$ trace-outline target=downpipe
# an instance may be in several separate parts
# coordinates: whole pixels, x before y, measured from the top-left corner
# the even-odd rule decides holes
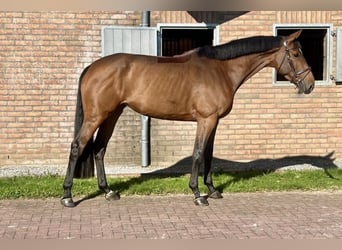
[[[151,121],[150,117],[143,115],[141,117],[141,151],[142,155],[141,162],[142,167],[147,167],[151,164],[150,155],[150,121]]]
[[[150,142],[150,125],[151,121],[150,117],[143,115],[141,117],[141,163],[142,167],[148,167],[151,163]],[[150,11],[142,11],[141,20],[141,27],[149,27],[150,25]]]

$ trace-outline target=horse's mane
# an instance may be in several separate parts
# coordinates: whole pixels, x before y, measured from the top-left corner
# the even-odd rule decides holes
[[[223,60],[232,59],[241,56],[250,54],[263,52],[275,48],[279,48],[284,37],[278,36],[277,37],[271,36],[257,36],[235,40],[228,42],[228,43],[216,46],[205,46],[198,49],[198,55],[202,57],[207,57],[213,59]]]

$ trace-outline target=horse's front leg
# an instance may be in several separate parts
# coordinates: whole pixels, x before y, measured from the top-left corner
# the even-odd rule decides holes
[[[196,205],[205,206],[209,205],[206,197],[200,195],[200,192],[198,186],[198,179],[199,169],[205,164],[206,160],[205,155],[208,144],[210,138],[217,126],[218,119],[216,115],[211,116],[206,118],[202,118],[198,120],[197,130],[195,144],[193,154],[193,162],[189,185],[194,194],[195,198],[194,202]]]
[[[196,139],[193,155],[193,159],[192,170],[190,178],[189,186],[193,193],[195,197],[193,202],[197,205],[204,206],[210,205],[209,204],[206,198],[200,195],[200,193],[198,185],[198,176],[201,165],[203,165],[203,152],[199,144]]]

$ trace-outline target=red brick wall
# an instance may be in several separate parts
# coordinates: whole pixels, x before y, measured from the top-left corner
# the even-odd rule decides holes
[[[73,133],[74,112],[78,78],[83,68],[100,57],[101,49],[101,27],[109,25],[140,25],[140,13],[130,12],[91,12],[87,13],[67,12],[0,12],[0,119],[0,165],[24,165],[28,164],[65,165],[67,161],[69,148]]]
[[[101,27],[111,25],[140,25],[140,12],[0,12],[0,166],[20,165],[66,166],[70,143],[72,139],[75,103],[78,77],[84,67],[99,57],[101,52]],[[227,117],[221,120],[216,137],[214,155],[219,158],[230,160],[253,160],[261,158],[276,158],[293,155],[323,155],[335,150],[335,157],[342,160],[341,129],[342,120],[341,87],[333,83],[327,86],[318,86],[310,96],[298,97],[293,87],[272,87],[272,69],[264,69],[243,85],[236,95],[233,110]],[[234,39],[254,35],[272,35],[273,23],[332,23],[335,27],[342,26],[342,11],[316,11],[288,12],[284,11],[250,12],[235,17],[232,13],[200,13],[152,11],[152,25],[159,23],[192,23],[204,21],[220,23],[220,43]],[[191,156],[195,132],[195,123],[163,121],[152,119],[152,166],[169,166],[186,157]],[[127,109],[120,119],[109,146],[106,160],[107,166],[140,166],[140,116]],[[334,62],[336,57],[334,48]]]

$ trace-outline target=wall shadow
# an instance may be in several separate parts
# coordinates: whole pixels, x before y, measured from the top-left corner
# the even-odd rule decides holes
[[[247,179],[284,169],[303,169],[310,168],[323,170],[329,178],[337,179],[329,173],[329,169],[334,169],[339,168],[334,162],[335,158],[333,157],[334,151],[324,156],[310,156],[308,155],[294,156],[272,159],[260,159],[247,162],[241,162],[215,158],[213,160],[213,172],[228,173],[234,178],[228,182],[224,183],[217,187],[221,192],[232,184],[241,180],[242,179]],[[168,177],[178,177],[191,173],[192,157],[189,156],[168,167],[142,174],[140,176],[131,178],[127,181],[123,181],[119,183],[109,184],[111,189],[119,193],[120,193],[128,189],[131,185],[138,184],[150,179],[160,179]],[[80,200],[76,201],[76,205],[86,200],[94,198],[104,193],[101,191],[97,191],[92,193]],[[203,173],[202,169],[199,173]]]
[[[294,169],[317,168],[325,170],[339,167],[334,163],[335,157],[333,159],[334,151],[324,156],[311,156],[307,155],[295,156],[290,156],[281,158],[271,159],[259,159],[251,161],[245,162],[233,161],[217,158],[214,157],[212,164],[213,172],[229,172],[231,173],[245,171],[250,171],[271,172],[282,169]],[[191,172],[192,159],[191,155],[179,161],[173,165],[164,169],[158,170],[148,174],[155,175],[182,175]]]

